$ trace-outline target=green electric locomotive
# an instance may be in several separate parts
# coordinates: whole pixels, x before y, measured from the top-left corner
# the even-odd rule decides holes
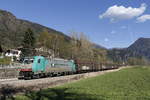
[[[63,75],[72,74],[76,72],[76,65],[73,60],[69,60],[57,58],[49,59],[42,56],[35,56],[33,62],[27,64],[23,64],[25,65],[19,70],[19,77],[17,78],[21,79],[25,79],[38,78],[49,76],[56,76]]]

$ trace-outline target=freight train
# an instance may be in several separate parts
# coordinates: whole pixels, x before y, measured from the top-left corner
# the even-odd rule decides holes
[[[86,72],[97,71],[110,69],[119,68],[116,66],[110,65],[106,67],[104,66],[102,66],[102,64],[98,62],[87,61],[75,60],[69,60],[57,58],[48,58],[41,56],[35,56],[33,60],[29,60],[29,63],[26,59],[26,64],[19,69],[19,75],[18,79],[32,79],[46,77],[56,76],[67,75],[81,73]]]

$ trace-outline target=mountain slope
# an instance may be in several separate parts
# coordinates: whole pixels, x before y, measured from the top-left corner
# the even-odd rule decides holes
[[[139,38],[139,39],[135,41],[132,45],[127,48],[127,51],[132,53],[129,54],[131,55],[129,56],[142,56],[147,58],[150,59],[150,38]]]
[[[126,48],[118,49],[114,49],[116,48],[108,50],[108,57],[112,59],[113,61],[118,62],[123,62],[128,60],[128,59],[133,57],[136,58],[140,59],[142,58],[146,59],[145,58],[148,60],[150,60],[150,38],[140,38],[136,40],[133,44]]]
[[[70,37],[67,37],[69,36],[63,34],[63,33],[47,27],[43,26],[42,25],[27,21],[26,20],[18,19],[11,13],[7,11],[1,10],[0,11],[0,41],[1,39],[0,44],[3,45],[5,47],[10,47],[8,48],[15,47],[19,46],[23,38],[25,31],[29,28],[31,28],[33,32],[34,32],[36,36],[41,32],[46,29],[50,34],[56,34],[64,36],[66,39],[70,39]]]

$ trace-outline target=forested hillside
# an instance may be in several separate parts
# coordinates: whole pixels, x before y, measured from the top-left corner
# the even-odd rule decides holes
[[[27,21],[26,20],[18,19],[11,13],[7,11],[1,10],[0,11],[0,41],[1,39],[0,43],[3,47],[8,48],[13,48],[21,45],[21,40],[22,42],[25,31],[29,28],[33,30],[32,31],[36,34],[34,35],[37,36],[41,33],[39,32],[43,32],[43,30],[47,30],[49,33],[50,34],[57,34],[63,36],[67,39],[69,39],[69,37],[63,34],[63,33],[50,28],[40,25],[39,24]]]

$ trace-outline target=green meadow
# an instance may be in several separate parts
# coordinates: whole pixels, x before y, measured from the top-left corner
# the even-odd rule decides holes
[[[53,88],[46,89],[35,92],[30,92],[26,93],[23,97],[22,95],[16,97],[17,100],[150,100],[150,67],[142,67],[141,66],[137,67],[125,68],[121,70],[120,71],[107,73],[103,75],[98,76],[91,78],[83,79],[79,81],[67,84]]]

